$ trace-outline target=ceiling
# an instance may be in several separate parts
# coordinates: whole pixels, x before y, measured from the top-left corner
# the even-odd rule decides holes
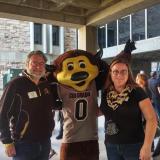
[[[37,22],[41,21],[41,23],[52,23],[56,22],[56,24],[59,23],[59,25],[64,25],[61,23],[67,23],[73,25],[91,25],[95,26],[100,25],[126,15],[130,13],[158,3],[160,3],[160,0],[0,0],[0,17],[5,18],[11,18],[23,20],[28,20],[32,21]]]
[[[39,9],[44,10],[58,12],[60,12],[64,14],[71,15],[80,16],[84,17],[92,14],[106,7],[108,7],[122,0],[0,0],[0,2],[17,5],[23,7],[23,6],[31,8]]]

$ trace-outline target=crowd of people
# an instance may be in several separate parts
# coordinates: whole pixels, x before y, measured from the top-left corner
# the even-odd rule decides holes
[[[151,72],[150,80],[145,73],[140,71],[134,79],[131,68],[131,53],[135,48],[135,43],[129,40],[126,44],[124,50],[117,54],[110,64],[106,64],[101,60],[99,54],[94,57],[91,53],[81,50],[75,50],[67,52],[56,59],[52,71],[48,74],[45,66],[47,59],[44,53],[40,51],[33,51],[28,54],[26,61],[26,67],[21,75],[10,81],[6,86],[0,101],[0,138],[4,146],[6,155],[14,160],[47,160],[56,153],[51,147],[51,137],[55,126],[54,117],[55,111],[59,111],[60,131],[56,138],[62,140],[60,151],[60,160],[99,160],[99,154],[98,131],[98,124],[97,122],[98,116],[105,116],[105,138],[104,142],[108,160],[150,160],[152,156],[156,156],[160,154],[160,139],[155,147],[154,140],[157,128],[157,123],[160,116],[160,79],[157,75],[157,72]],[[102,93],[100,106],[98,106],[97,95],[99,89]],[[101,83],[101,86],[96,85]]]

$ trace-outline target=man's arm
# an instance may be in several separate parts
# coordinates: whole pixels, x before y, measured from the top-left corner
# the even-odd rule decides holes
[[[7,144],[12,143],[11,135],[10,133],[10,129],[9,125],[10,119],[13,113],[12,114],[14,107],[13,109],[14,105],[14,104],[16,92],[15,90],[16,90],[14,86],[9,83],[4,90],[3,94],[0,100],[0,141],[1,139],[2,143]]]
[[[9,83],[4,90],[3,94],[0,101],[0,139],[4,145],[5,147],[5,151],[7,155],[7,156],[11,157],[15,155],[16,153],[15,148],[13,142],[12,138],[11,140],[10,125],[10,119],[14,111],[14,105],[16,100],[15,96],[16,94],[15,87],[13,86]]]

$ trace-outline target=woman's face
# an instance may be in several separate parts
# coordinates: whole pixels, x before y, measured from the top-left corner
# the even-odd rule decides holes
[[[116,64],[112,66],[111,71],[111,78],[116,89],[117,88],[125,88],[127,80],[128,80],[128,68],[126,64],[122,63],[116,63]]]
[[[142,76],[141,75],[137,75],[136,79],[136,83],[141,87],[143,87],[141,88],[145,87],[146,83]]]

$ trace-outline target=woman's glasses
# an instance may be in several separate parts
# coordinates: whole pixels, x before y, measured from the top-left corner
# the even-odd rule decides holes
[[[112,75],[117,76],[119,75],[124,76],[128,74],[128,70],[115,70],[111,71]]]

